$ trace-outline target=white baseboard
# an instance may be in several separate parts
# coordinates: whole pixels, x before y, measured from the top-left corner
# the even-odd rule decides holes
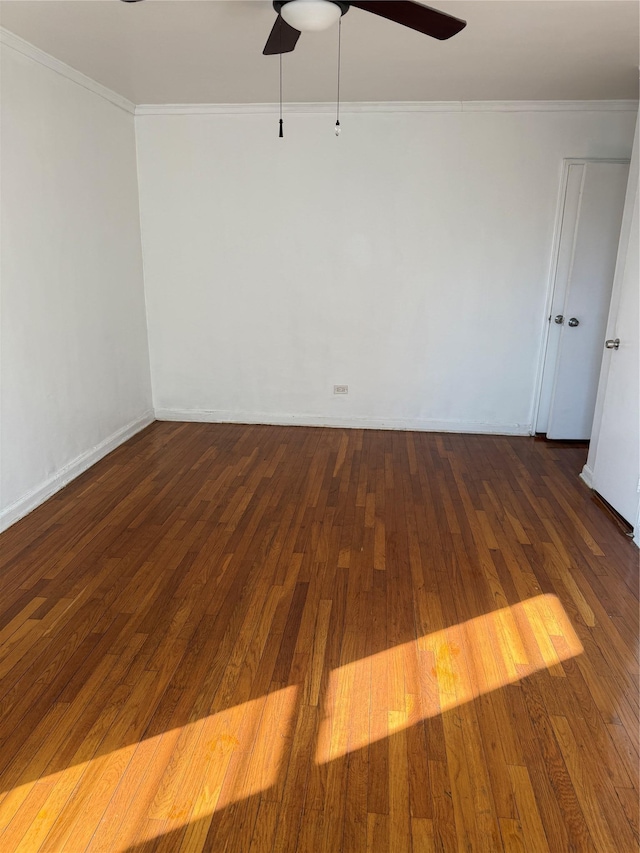
[[[0,532],[5,530],[20,519],[32,511],[74,479],[127,440],[150,424],[155,420],[153,412],[149,411],[139,418],[123,427],[112,434],[95,447],[81,454],[41,484],[0,512]]]
[[[593,481],[594,471],[586,464],[585,464],[579,476],[588,487],[593,490]],[[638,517],[634,530],[633,542],[640,548],[640,509],[639,507]]]
[[[282,414],[194,409],[172,409],[160,408],[155,410],[156,420],[167,421],[221,423],[316,426],[346,428],[444,432],[478,434],[517,435],[531,435],[532,424],[495,423],[449,420],[427,419],[325,416],[310,414]]]
[[[587,486],[591,489],[593,489],[593,472],[591,468],[586,464],[585,464],[579,476]]]

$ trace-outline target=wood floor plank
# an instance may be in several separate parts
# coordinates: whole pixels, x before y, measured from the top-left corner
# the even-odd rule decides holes
[[[250,851],[254,853],[525,851],[638,853],[638,796],[638,552],[593,500],[579,477],[587,447],[520,438],[261,426],[155,423],[105,458],[0,537],[0,849],[5,853],[111,853]]]

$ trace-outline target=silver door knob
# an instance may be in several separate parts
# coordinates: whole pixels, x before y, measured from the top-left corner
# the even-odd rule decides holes
[[[573,317],[568,320],[568,326],[572,327],[576,327],[579,325],[579,321],[577,318]]]
[[[606,340],[605,345],[606,349],[618,350],[620,345],[620,338],[610,339]]]
[[[564,316],[562,314],[558,314],[554,319],[555,323],[560,325],[563,324],[564,320]]]

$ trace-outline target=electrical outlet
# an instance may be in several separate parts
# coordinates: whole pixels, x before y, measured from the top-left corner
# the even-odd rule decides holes
[[[345,395],[348,394],[348,385],[335,385],[333,387],[334,391],[334,395],[335,394]]]

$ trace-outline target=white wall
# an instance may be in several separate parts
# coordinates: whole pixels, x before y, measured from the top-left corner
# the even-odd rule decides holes
[[[150,419],[151,401],[141,255],[133,116],[91,91],[6,46],[2,47],[2,117],[1,156],[2,296],[1,499],[0,528],[10,524]]]
[[[136,117],[145,273],[154,400],[159,418],[378,425],[474,431],[527,433],[531,428],[539,369],[554,221],[563,157],[628,157],[632,148],[633,112],[479,112],[355,113],[343,116],[341,138],[335,139],[331,114],[296,114],[285,117],[285,139],[277,139],[277,115],[141,115]],[[333,384],[349,384],[348,397],[333,396]]]

